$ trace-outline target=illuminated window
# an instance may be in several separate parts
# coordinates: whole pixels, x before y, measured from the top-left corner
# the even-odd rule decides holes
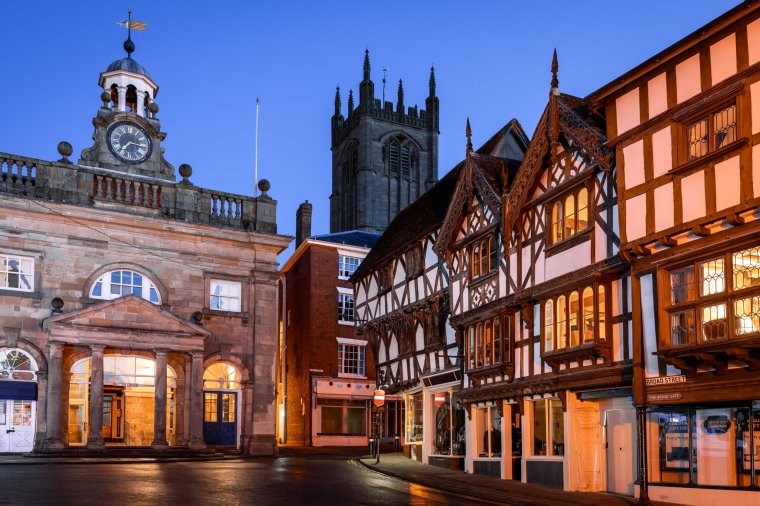
[[[595,286],[586,286],[579,290],[574,290],[567,294],[560,294],[543,302],[543,332],[544,352],[559,351],[589,343],[606,340],[606,308],[605,285],[599,284]]]
[[[495,236],[489,236],[473,244],[470,248],[470,278],[473,279],[487,274],[497,269],[497,245]]]
[[[737,126],[736,105],[732,104],[690,123],[687,127],[687,160],[693,160],[701,157],[710,152],[728,145],[737,140]]]
[[[542,399],[537,401],[532,402],[533,408],[533,450],[532,454],[538,456],[560,456],[564,455],[564,417],[561,403],[559,399]]]
[[[584,186],[566,195],[549,205],[550,211],[549,220],[551,228],[550,242],[553,244],[574,236],[588,229],[589,225],[589,215],[588,202],[589,200],[588,189]]]
[[[474,370],[500,364],[503,358],[507,359],[510,355],[509,348],[510,344],[509,340],[510,316],[497,316],[468,326],[465,331],[467,337],[466,348],[468,370]]]

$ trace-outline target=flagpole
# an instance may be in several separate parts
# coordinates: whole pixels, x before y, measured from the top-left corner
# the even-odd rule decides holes
[[[254,188],[253,195],[255,198],[257,193],[258,175],[258,141],[259,121],[259,117],[260,103],[259,98],[256,98],[256,110],[255,133],[255,149],[254,172]]]

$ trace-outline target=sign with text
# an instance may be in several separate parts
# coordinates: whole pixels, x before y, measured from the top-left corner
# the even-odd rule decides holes
[[[683,394],[679,392],[670,392],[668,393],[659,393],[647,394],[647,402],[669,401],[674,400],[679,400],[683,398]]]
[[[681,383],[686,383],[686,377],[683,375],[679,375],[675,376],[667,376],[648,378],[645,379],[645,385],[649,386],[658,385],[663,385]]]

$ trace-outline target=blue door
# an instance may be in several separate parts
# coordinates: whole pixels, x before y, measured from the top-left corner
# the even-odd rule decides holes
[[[236,393],[216,392],[204,392],[204,425],[203,430],[205,444],[210,445],[237,446],[236,435],[237,431],[236,414]]]

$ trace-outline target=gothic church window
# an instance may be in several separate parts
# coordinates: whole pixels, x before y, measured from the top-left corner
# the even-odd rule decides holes
[[[419,167],[419,152],[411,140],[402,136],[396,136],[386,141],[383,147],[383,157],[386,164],[387,173],[392,176],[400,177],[403,179],[416,179],[416,171]]]

